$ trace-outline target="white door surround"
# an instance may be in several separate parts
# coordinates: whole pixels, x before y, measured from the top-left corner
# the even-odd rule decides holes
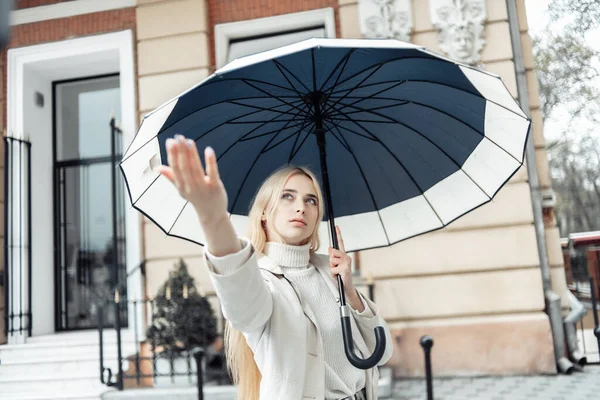
[[[52,82],[69,79],[113,73],[119,73],[121,92],[121,119],[119,125],[123,131],[123,147],[127,148],[137,130],[136,115],[134,53],[134,37],[131,30],[122,31],[7,50],[7,135],[32,141],[32,218],[33,222],[32,239],[32,318],[33,336],[51,333],[55,330],[54,281],[54,214],[52,196],[53,190],[52,171],[53,161],[52,138]],[[141,298],[141,276],[138,267],[141,261],[141,216],[135,209],[126,205],[127,271],[132,273],[128,280],[128,293],[131,298]],[[41,94],[44,98],[45,107],[35,106],[34,97]],[[9,336],[9,343],[23,342],[25,338],[16,338],[11,341]],[[107,132],[109,132],[108,121],[111,116],[107,116]]]

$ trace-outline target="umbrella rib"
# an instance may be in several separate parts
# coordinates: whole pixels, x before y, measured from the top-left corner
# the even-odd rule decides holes
[[[232,210],[231,214],[236,205],[243,188],[253,168],[256,164],[263,153],[264,149],[267,148],[276,137],[278,135],[273,135],[273,136],[265,145],[257,155],[254,160],[252,164],[248,169],[245,176],[240,185],[230,209]]]
[[[290,129],[306,123],[304,122],[300,123],[298,123],[289,127],[285,127],[280,129],[277,129],[263,133],[260,134],[255,136],[249,137],[246,136],[249,134],[246,134],[239,139],[238,138],[238,142],[243,142],[253,140],[262,137],[266,136],[273,133],[280,132],[286,129]],[[286,125],[290,123],[293,120],[288,120],[288,122]]]
[[[238,143],[244,141],[251,140],[249,139],[244,140],[238,139],[229,146],[223,153],[219,155],[217,161],[221,159],[226,153]],[[270,132],[270,134],[278,132],[281,132],[294,127],[298,125],[296,125],[291,127],[288,126],[292,120],[289,120],[281,129]],[[272,139],[269,140],[269,144],[274,138],[278,135],[274,135]],[[266,136],[266,134],[262,134],[261,136]],[[255,138],[250,138],[253,139]]]
[[[296,136],[295,141],[294,139],[294,144],[292,145],[292,149],[288,158],[288,165],[296,154],[294,151],[298,142],[298,140],[301,134],[301,132],[308,121],[309,120],[305,120],[302,125],[303,125],[300,129],[300,134]]]
[[[336,124],[333,124],[337,127],[348,131],[351,133],[364,138],[377,142],[379,141],[379,139],[375,137],[370,137],[359,132],[354,131],[351,129],[347,127]]]
[[[391,155],[405,172],[408,177],[419,190],[421,194],[442,225],[444,225],[443,221],[434,208],[426,196],[424,191],[409,172],[407,169],[397,156],[380,140],[379,141],[380,145]],[[373,135],[370,131],[361,125],[357,123],[358,126],[367,132]]]
[[[410,103],[437,111],[449,117],[466,126],[474,131],[493,144],[519,163],[523,163],[515,157],[502,147],[493,140],[486,136],[484,132],[481,132],[477,129],[469,124],[465,122],[453,115],[436,107],[423,103],[410,100],[397,99],[387,98],[379,98],[378,96],[377,100],[403,101],[402,105]],[[394,107],[396,105],[390,106],[380,107],[369,109],[364,109],[365,112],[378,109]],[[355,111],[353,112],[347,113],[344,115],[356,113],[364,111]],[[352,107],[349,103],[347,106]],[[346,105],[344,102],[342,105]],[[395,120],[392,122],[396,122]]]
[[[274,144],[268,148],[262,150],[262,153],[265,153],[280,145],[285,142],[289,139],[295,135],[299,135],[301,133],[302,129],[302,128],[299,130],[289,135],[283,139],[278,142]]]
[[[413,102],[408,100],[404,100],[398,99],[396,104],[381,106],[369,108],[359,109],[354,111],[346,112],[340,111],[340,109],[336,108],[337,113],[329,114],[333,116],[338,116],[342,115],[347,117],[348,115],[366,112],[373,112],[379,110],[387,109],[389,108],[402,106]],[[356,108],[355,106],[343,103],[340,104],[343,106]]]
[[[299,145],[294,151],[294,147],[291,152],[290,154],[288,163],[293,159],[300,150],[310,135],[313,127],[316,127],[314,122],[312,122],[308,128],[307,126],[308,131],[306,135]],[[299,139],[299,137],[301,133],[301,131],[298,136]],[[297,140],[294,145],[297,143]]]
[[[246,80],[241,80],[245,83],[251,87],[255,89],[260,91],[265,94],[272,97],[273,98],[278,100],[283,103],[288,105],[296,109],[301,110],[301,109],[295,106],[291,103],[287,102],[283,100],[277,96],[270,94],[262,89],[255,86],[251,84]]]
[[[302,95],[296,88],[289,79],[283,72],[282,69],[283,69],[287,72],[297,81],[302,85],[307,92],[309,92],[310,91],[303,82],[290,71],[282,64],[278,61],[276,59],[272,59],[273,63],[275,64],[278,69],[280,73],[294,90],[297,94],[298,96],[302,97]]]
[[[514,114],[520,118],[527,119],[507,107],[485,97],[476,94],[461,88],[447,84],[439,82],[428,80],[406,80],[403,82],[410,83],[428,83],[441,86],[447,87],[467,94],[494,104]],[[391,81],[385,81],[363,85],[359,88],[366,88],[378,85],[399,82],[396,80]],[[353,91],[357,88],[352,88],[348,89],[344,89],[332,93],[336,94],[340,94],[347,91]],[[334,98],[341,97],[332,95],[328,97]],[[389,88],[384,91],[393,89]],[[353,98],[352,96],[349,98]]]
[[[344,64],[338,75],[335,82],[332,86],[331,88],[335,88],[345,69],[348,64],[351,54],[356,50],[353,48],[351,49],[350,49],[338,63],[332,71],[328,77],[319,89],[319,91],[323,91],[323,89],[337,70],[342,63]]]
[[[365,82],[368,79],[380,69],[382,65],[381,65],[377,67],[367,75],[364,79],[345,95],[338,99],[334,104],[328,105],[327,105],[325,110],[324,111],[325,114],[329,112],[330,109],[336,105],[341,101],[349,94],[353,91],[359,88],[361,84]]]
[[[209,84],[221,82],[226,81],[240,81],[245,83],[249,82],[258,83],[266,85],[271,86],[291,92],[295,93],[296,92],[292,89],[279,85],[273,83],[252,78],[220,78],[220,79],[213,82],[209,82],[202,86],[208,86]],[[270,94],[269,97],[271,97]]]
[[[343,140],[345,144],[342,144],[350,153],[355,162],[355,163],[361,174],[361,176],[366,186],[376,211],[388,243],[389,245],[390,241],[384,225],[377,202],[366,177],[364,171],[361,166],[357,159],[356,155],[352,149],[349,143],[344,138],[342,133],[337,125],[333,124],[333,127],[338,130],[341,139],[338,139],[334,133],[334,137],[339,141]]]
[[[362,111],[386,118],[390,120],[390,122],[400,124],[411,130],[419,135],[428,141],[436,147],[441,151],[454,163],[461,169],[463,168],[440,147],[426,136],[421,133],[415,129],[404,123],[396,119],[380,113],[366,109],[362,109]],[[518,160],[513,156],[505,149],[497,144],[493,141],[482,134],[474,128],[460,120],[455,118],[458,122],[462,123],[476,132],[482,135],[482,139],[486,139],[492,143],[497,147],[508,155],[520,164],[522,164],[522,162]],[[465,172],[465,173],[482,192],[487,195],[479,185]],[[345,116],[347,116],[346,113],[339,111],[341,113]],[[356,106],[349,106],[355,108],[361,108]],[[370,121],[373,122],[379,122],[377,121]]]
[[[154,135],[137,149],[124,159],[120,161],[120,165],[139,151],[161,133],[168,129],[175,124],[180,122],[193,115],[209,107],[225,103],[231,100],[221,100],[223,101],[216,102],[200,108],[189,113],[185,116],[167,126],[161,128],[161,131]],[[260,110],[256,110],[258,111],[253,111],[234,118],[233,120],[240,118],[246,117],[260,112]],[[220,124],[208,131],[203,133],[198,139],[202,138],[206,134],[210,133],[210,131],[222,126],[227,123],[227,121]],[[235,99],[237,100],[244,100],[253,99],[253,97],[246,98]],[[284,105],[282,104],[274,107],[280,107]],[[259,97],[262,98],[273,98],[269,96],[270,97]]]
[[[376,66],[381,67],[386,64],[398,61],[403,61],[413,59],[425,59],[436,62],[448,63],[449,62],[438,58],[427,57],[417,56],[412,56],[408,57],[398,57],[387,60],[377,63],[358,71],[338,84],[342,85],[347,82],[351,79]]]
[[[364,110],[366,112],[374,114],[383,117],[387,118],[391,121],[398,124],[403,126],[416,133],[435,147],[440,151],[464,173],[477,187],[484,195],[491,199],[491,197],[480,187],[478,183],[473,180],[466,171],[462,170],[462,166],[457,163],[452,157],[437,144],[417,130],[411,127],[405,123],[397,120],[391,117],[372,111]],[[357,106],[350,106],[353,107]]]
[[[351,96],[346,98],[357,98],[359,99],[349,105],[353,105],[362,101],[370,99],[375,99],[375,95],[376,96],[384,92],[395,88],[407,82],[407,81],[403,80],[395,82],[395,83],[391,86],[370,95],[366,97],[362,97],[358,96],[354,97]],[[343,97],[338,100],[340,101],[344,98]],[[335,98],[338,96],[333,96],[331,97]],[[341,104],[346,105],[346,102]]]
[[[262,124],[254,128],[245,134],[239,139],[238,140],[247,138],[248,136],[264,126],[268,123],[279,122],[290,122],[293,120],[283,120],[275,121],[275,120],[283,115],[284,114],[281,114],[274,117],[270,120],[266,122],[260,123]]]
[[[342,139],[337,136],[330,126],[328,133],[330,133],[347,151],[352,153],[352,151],[350,147],[348,146],[346,140],[342,141]],[[337,128],[337,125],[324,122],[325,125],[332,125]],[[340,137],[342,135],[341,132],[340,133],[338,128],[338,130]]]
[[[269,108],[258,106],[241,103],[239,103],[234,100],[228,102],[232,104],[233,104],[252,108],[264,111],[275,112],[282,114],[292,114],[297,116],[297,113],[295,114],[291,112],[287,111],[283,111],[275,110]],[[303,109],[302,112],[306,112]],[[306,113],[305,116],[307,116]]]

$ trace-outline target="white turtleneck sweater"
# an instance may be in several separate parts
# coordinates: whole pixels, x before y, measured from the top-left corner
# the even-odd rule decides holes
[[[265,247],[265,255],[277,263],[281,268],[286,278],[294,284],[298,291],[302,302],[307,305],[313,312],[321,334],[324,351],[325,373],[325,399],[340,399],[351,395],[362,389],[365,385],[365,371],[353,367],[347,359],[344,350],[339,310],[339,306],[321,274],[309,262],[310,256],[309,245],[301,246],[294,246],[270,242]],[[212,256],[207,251],[207,255],[217,272],[226,275],[232,273],[249,258],[250,253],[247,248],[231,257],[217,258]],[[352,310],[356,315],[372,319],[374,315],[364,300],[363,302],[365,309],[362,313]],[[231,264],[234,259],[236,266]]]

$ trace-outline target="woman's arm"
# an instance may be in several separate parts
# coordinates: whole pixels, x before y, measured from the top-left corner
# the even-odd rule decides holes
[[[204,253],[206,263],[209,270],[209,275],[221,304],[224,316],[229,321],[233,328],[247,333],[262,329],[264,325],[270,318],[272,314],[273,303],[271,291],[258,267],[256,257],[252,247],[248,241],[242,239],[241,244],[242,248],[240,252],[220,257],[215,256],[208,251]]]
[[[215,153],[210,147],[205,150],[206,173],[203,169],[195,143],[178,134],[175,139],[168,139],[166,145],[169,166],[158,166],[157,171],[171,181],[177,188],[181,196],[193,206],[197,214],[206,239],[205,258],[215,290],[220,300],[224,314],[234,328],[247,332],[261,328],[270,318],[272,310],[272,295],[258,268],[256,257],[250,244],[238,238],[228,216],[227,207],[228,203],[226,191],[220,178]]]

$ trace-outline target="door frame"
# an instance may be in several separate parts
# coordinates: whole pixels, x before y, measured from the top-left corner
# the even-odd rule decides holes
[[[70,74],[60,78],[67,79],[88,75],[118,72],[120,77],[121,97],[121,116],[120,127],[123,131],[124,146],[131,142],[137,131],[136,77],[135,73],[134,52],[135,38],[131,29],[122,31],[11,49],[7,53],[7,135],[23,139],[29,136],[33,151],[46,152],[48,160],[52,157],[50,145],[47,149],[36,148],[36,132],[25,132],[25,102],[30,100],[27,96],[24,78],[27,70],[43,68],[44,64],[51,65],[57,73]],[[129,275],[127,285],[128,295],[141,298],[142,290],[142,276],[139,266],[142,260],[142,217],[133,207],[126,206],[127,270]],[[36,323],[36,296],[38,305],[43,301],[50,302],[52,310],[55,303],[50,301],[49,295],[56,297],[56,293],[49,294],[49,290],[41,293],[33,289],[33,336],[55,332],[55,324],[41,326]],[[34,252],[41,251],[50,256],[56,253],[56,249],[53,245],[54,239],[50,237],[34,238],[32,244]],[[51,213],[55,206],[51,193],[47,193],[48,200],[37,213]],[[89,59],[101,59],[108,55],[112,57],[110,62],[90,66]],[[42,265],[33,263],[33,268],[53,268],[53,265]],[[36,179],[35,164],[32,169],[34,181]],[[36,168],[51,168],[51,164]],[[48,119],[47,124],[51,127],[52,121]],[[79,63],[86,67],[78,68]],[[130,318],[134,313],[128,313]],[[57,320],[54,315],[51,320]]]

